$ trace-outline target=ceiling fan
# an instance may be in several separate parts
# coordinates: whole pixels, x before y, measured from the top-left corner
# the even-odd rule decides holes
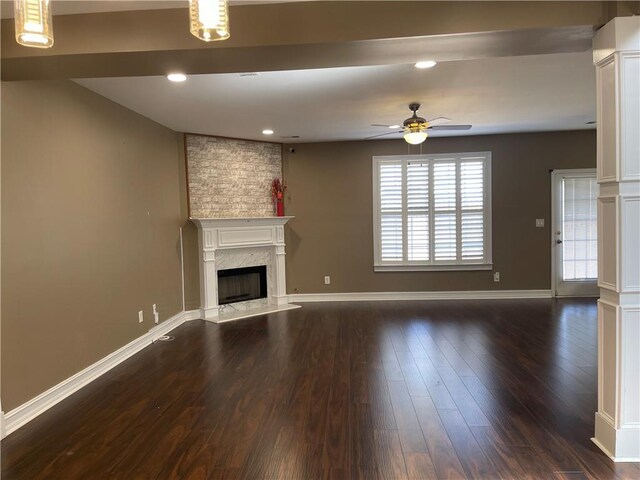
[[[451,120],[445,117],[438,117],[431,120],[427,120],[417,115],[417,111],[420,107],[420,103],[410,103],[409,108],[414,114],[405,120],[402,125],[402,130],[398,130],[368,137],[365,139],[370,139],[393,134],[404,133],[404,138],[407,143],[415,145],[419,144],[425,141],[428,135],[427,130],[441,131],[446,130],[468,130],[473,126],[469,125],[440,125]],[[372,124],[372,126],[376,126],[394,128],[394,125]]]

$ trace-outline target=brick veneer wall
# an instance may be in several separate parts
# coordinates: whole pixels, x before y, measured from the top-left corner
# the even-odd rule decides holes
[[[197,218],[260,217],[273,215],[273,206],[270,191],[271,182],[274,178],[282,176],[282,156],[281,145],[263,142],[194,135],[185,135],[190,207],[190,217]]]

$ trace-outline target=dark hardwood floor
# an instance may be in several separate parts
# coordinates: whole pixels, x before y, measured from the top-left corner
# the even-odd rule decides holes
[[[357,479],[640,479],[639,464],[614,464],[592,442],[597,382],[597,325],[595,300],[529,300],[307,304],[301,309],[220,325],[200,321],[188,322],[172,332],[174,342],[155,343],[2,441],[2,479],[269,479]]]

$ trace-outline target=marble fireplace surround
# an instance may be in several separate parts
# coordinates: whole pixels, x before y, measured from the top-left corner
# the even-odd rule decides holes
[[[284,226],[293,216],[283,217],[227,218],[214,219],[192,218],[198,229],[200,276],[201,315],[203,319],[215,322],[221,322],[300,307],[289,303],[286,291]],[[267,298],[222,305],[218,305],[218,270],[258,266],[267,266]]]

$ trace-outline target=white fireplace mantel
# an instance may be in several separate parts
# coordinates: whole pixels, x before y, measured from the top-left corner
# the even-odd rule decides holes
[[[230,320],[297,307],[289,304],[286,292],[284,226],[293,216],[279,217],[223,218],[191,218],[198,228],[200,271],[201,314],[204,319],[218,322]],[[267,264],[268,274],[268,297],[265,305],[258,305],[254,308],[243,309],[239,311],[218,304],[218,272],[223,256],[228,259],[232,258],[238,265],[230,265],[226,261],[225,268],[232,268],[248,266],[258,258]]]
[[[200,228],[240,227],[251,226],[251,227],[260,226],[283,226],[290,220],[294,218],[294,216],[282,216],[280,217],[274,216],[272,217],[252,217],[230,218],[191,218],[190,220],[196,224]]]

